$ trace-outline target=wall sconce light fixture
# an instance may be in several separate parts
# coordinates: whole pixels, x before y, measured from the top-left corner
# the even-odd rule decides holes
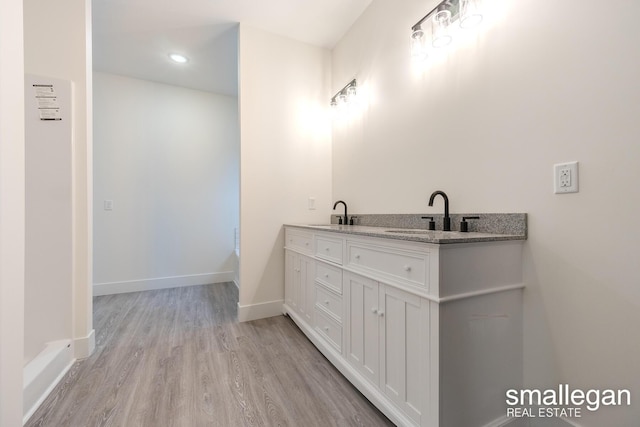
[[[331,107],[341,107],[351,102],[355,101],[357,94],[357,84],[356,79],[354,79],[351,81],[332,97],[330,103]]]
[[[425,32],[422,27],[431,24],[431,46],[435,48],[441,48],[451,43],[452,37],[450,34],[450,25],[457,20],[461,28],[471,28],[479,24],[483,18],[481,11],[481,0],[443,0],[432,10],[415,24],[411,29],[411,57],[417,60],[424,60],[427,56],[427,44]]]

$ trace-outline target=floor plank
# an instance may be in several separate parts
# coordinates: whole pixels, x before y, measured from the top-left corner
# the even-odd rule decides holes
[[[391,422],[365,399],[316,349],[289,318],[282,316],[239,324],[237,320],[237,289],[233,283],[219,284],[94,297],[94,326],[96,333],[96,350],[90,358],[77,362],[27,423],[26,427],[107,427],[156,427],[315,426],[393,426]]]

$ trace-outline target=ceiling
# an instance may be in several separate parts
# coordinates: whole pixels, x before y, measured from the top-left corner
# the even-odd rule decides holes
[[[93,43],[93,65],[95,70],[233,96],[237,96],[237,24],[241,22],[277,34],[322,47],[332,48],[367,7],[372,0],[157,0],[93,0],[92,21]],[[190,59],[186,64],[175,64],[167,56],[173,52],[182,54]]]

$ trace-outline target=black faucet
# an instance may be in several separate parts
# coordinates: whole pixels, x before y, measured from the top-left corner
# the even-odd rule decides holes
[[[451,231],[451,220],[449,214],[449,201],[447,195],[442,191],[436,191],[431,194],[429,201],[429,206],[433,206],[434,200],[437,195],[441,195],[444,200],[444,208],[443,227],[443,231]]]
[[[341,203],[342,204],[344,205],[344,222],[338,222],[346,225],[348,224],[347,205],[344,201],[340,200],[338,201],[336,201],[333,207],[334,211],[336,209],[337,205]]]

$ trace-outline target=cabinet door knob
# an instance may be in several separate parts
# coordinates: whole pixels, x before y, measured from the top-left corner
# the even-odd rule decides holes
[[[326,251],[328,252],[330,249],[329,247],[326,247],[325,250]]]
[[[378,311],[377,308],[373,307],[372,306],[371,311],[372,313],[377,314]]]
[[[325,278],[329,278],[329,274],[327,272],[324,276]]]
[[[355,254],[354,258],[355,256],[355,259],[360,259],[360,255],[359,254]]]
[[[411,266],[407,265],[406,265],[403,267],[405,271],[410,272],[411,270]]]
[[[378,315],[381,317],[385,316],[384,315],[384,312],[380,311],[379,313],[378,311]]]
[[[326,327],[325,325],[324,330],[328,332],[329,331],[329,327]]]
[[[328,305],[330,304],[330,301],[329,300],[325,300],[325,304]]]

